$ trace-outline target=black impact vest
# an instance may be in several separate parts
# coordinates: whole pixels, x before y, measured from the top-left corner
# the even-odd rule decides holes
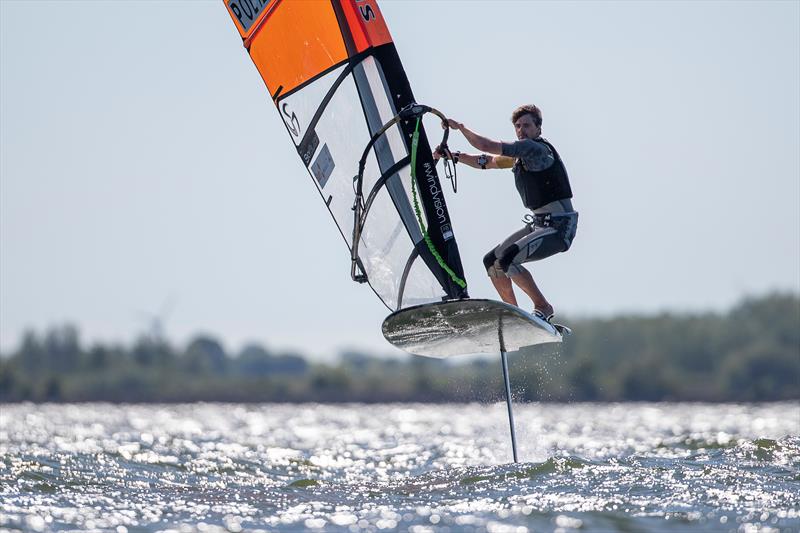
[[[546,169],[539,171],[531,171],[524,168],[521,159],[517,160],[512,170],[515,177],[515,184],[525,207],[533,210],[554,201],[573,197],[566,169],[559,155],[551,143],[540,137],[534,141],[541,142],[549,147],[554,157],[554,163]]]

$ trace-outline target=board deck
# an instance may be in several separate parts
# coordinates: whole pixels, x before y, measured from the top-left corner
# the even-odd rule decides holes
[[[410,307],[392,313],[383,322],[382,329],[385,339],[396,347],[413,354],[430,357],[445,358],[459,355],[492,354],[515,351],[523,347],[546,343],[562,342],[562,331],[569,332],[566,327],[549,323],[515,306],[497,301],[485,299],[462,299]]]

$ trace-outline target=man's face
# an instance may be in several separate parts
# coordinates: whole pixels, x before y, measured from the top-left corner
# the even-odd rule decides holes
[[[536,139],[541,135],[541,131],[540,127],[536,125],[531,114],[528,113],[518,118],[514,123],[516,134],[519,140],[526,139]]]

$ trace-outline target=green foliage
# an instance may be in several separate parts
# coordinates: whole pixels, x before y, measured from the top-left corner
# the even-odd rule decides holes
[[[355,351],[343,352],[337,364],[311,364],[298,354],[270,352],[258,344],[250,344],[234,357],[229,356],[220,342],[207,334],[196,337],[181,351],[161,339],[143,336],[129,347],[100,344],[83,348],[77,328],[66,324],[43,333],[25,332],[16,352],[0,358],[0,401],[37,401],[175,402],[179,401],[284,402],[311,401],[316,402],[499,401],[504,395],[499,358],[475,359],[460,363],[410,356],[405,359],[386,359]],[[568,321],[576,333],[561,345],[542,345],[509,355],[512,392],[518,401],[766,401],[800,399],[800,297],[792,294],[775,294],[744,300],[726,314],[632,316]]]

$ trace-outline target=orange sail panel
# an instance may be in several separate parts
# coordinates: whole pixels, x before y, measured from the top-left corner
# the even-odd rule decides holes
[[[373,46],[377,46],[391,42],[392,40],[385,22],[376,2],[372,0],[364,0],[355,2],[342,2],[344,12],[358,52],[362,52]]]
[[[258,30],[251,43],[250,55],[273,96],[281,86],[283,92],[288,92],[322,72],[343,61],[347,58],[346,48],[330,1],[311,1],[313,2],[284,1],[280,7],[274,11]]]
[[[341,2],[340,7],[345,20],[349,35],[342,35],[334,6],[339,0],[295,0],[227,0],[226,5],[249,49],[250,54],[271,94],[290,91],[355,54],[362,52],[371,47],[391,42],[391,38],[382,15],[375,1]],[[345,38],[352,38],[353,48],[348,53]]]

